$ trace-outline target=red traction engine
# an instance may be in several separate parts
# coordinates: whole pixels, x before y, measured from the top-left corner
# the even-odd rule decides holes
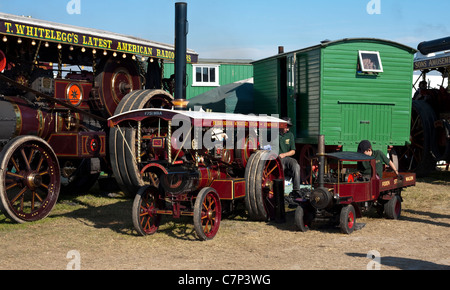
[[[140,172],[119,170],[112,172],[111,167],[118,168],[117,159],[109,160],[108,148],[115,150],[117,135],[108,131],[107,118],[124,111],[148,107],[172,107],[173,96],[163,89],[165,81],[163,73],[164,59],[173,59],[174,46],[98,30],[55,23],[37,19],[0,13],[0,211],[8,218],[19,223],[30,222],[45,218],[56,204],[60,192],[85,193],[96,182],[101,172],[118,174],[125,190],[134,185],[133,180]],[[183,57],[185,61],[197,62],[198,54],[185,48]],[[110,147],[109,140],[115,141]]]
[[[157,232],[162,215],[170,215],[176,218],[183,216],[192,216],[196,233],[201,240],[213,239],[218,230],[223,212],[233,211],[239,204],[244,203],[251,219],[256,220],[267,220],[274,217],[275,206],[274,187],[274,180],[285,179],[281,163],[275,151],[256,150],[269,141],[269,133],[276,136],[280,127],[287,126],[286,122],[274,117],[163,109],[151,108],[131,111],[111,117],[108,121],[109,127],[117,131],[119,136],[132,133],[136,142],[123,144],[123,158],[117,161],[121,167],[137,167],[144,185],[139,188],[133,204],[132,217],[134,225],[139,234],[148,235]]]

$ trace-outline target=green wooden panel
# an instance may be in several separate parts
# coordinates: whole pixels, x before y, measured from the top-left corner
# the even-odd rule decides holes
[[[259,62],[254,64],[254,108],[256,114],[279,114],[279,100],[278,91],[279,93],[278,84],[278,64],[277,59],[270,59],[265,61]]]
[[[295,89],[297,93],[297,117],[296,115],[297,125],[296,136],[299,141],[305,143],[316,142],[310,139],[317,139],[317,135],[319,134],[320,122],[320,86],[321,82],[320,75],[321,70],[320,69],[320,49],[316,49],[304,52],[301,52],[296,55],[297,63],[297,76]]]
[[[388,145],[404,145],[409,139],[409,130],[411,106],[413,53],[389,44],[367,41],[356,41],[354,42],[345,42],[329,46],[322,49],[321,76],[321,134],[325,134],[327,144],[338,144],[352,147],[363,139],[368,139],[385,150]],[[379,51],[384,71],[376,75],[357,74],[358,56],[358,50]],[[369,121],[370,125],[363,122]],[[346,104],[342,105],[343,100]]]
[[[345,39],[338,41],[325,43],[286,54],[277,55],[254,63],[255,85],[255,104],[261,113],[273,113],[280,110],[280,93],[286,91],[279,87],[280,71],[277,72],[277,61],[292,54],[296,57],[294,85],[296,100],[288,100],[288,115],[294,114],[296,123],[296,137],[298,143],[313,144],[317,142],[317,135],[324,134],[327,145],[343,145],[344,150],[354,150],[361,139],[369,139],[375,148],[386,151],[388,145],[403,145],[409,141],[411,106],[413,62],[414,50],[405,46],[388,41],[377,39]],[[379,52],[384,71],[378,74],[366,74],[358,73],[359,51],[374,51]],[[290,106],[295,106],[295,114]]]

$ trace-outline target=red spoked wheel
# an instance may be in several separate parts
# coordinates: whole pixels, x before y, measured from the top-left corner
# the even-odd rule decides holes
[[[139,190],[135,197],[133,204],[132,215],[133,224],[138,233],[143,236],[148,235],[154,234],[158,230],[160,223],[161,219],[161,215],[157,214],[156,211],[161,208],[164,202],[163,200],[159,198],[159,192],[157,188],[152,186],[142,186]]]
[[[0,205],[6,216],[19,223],[30,222],[42,219],[48,216],[48,215],[56,203],[60,192],[60,171],[58,159],[48,143],[38,137],[32,136],[19,136],[8,143],[0,154],[0,161],[2,170],[0,176],[0,193],[1,201]]]
[[[353,205],[349,204],[349,205],[343,207],[340,214],[340,227],[342,232],[346,234],[351,234],[354,230],[356,223],[356,214]]]
[[[194,227],[199,239],[204,241],[213,239],[217,233],[220,225],[221,217],[221,204],[219,196],[213,188],[207,187],[200,190],[197,196],[194,207]]]

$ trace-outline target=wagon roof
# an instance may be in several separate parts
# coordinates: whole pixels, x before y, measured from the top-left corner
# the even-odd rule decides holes
[[[260,128],[264,127],[269,128],[284,128],[288,126],[286,121],[276,117],[263,115],[251,115],[227,113],[208,112],[200,111],[187,111],[163,109],[148,108],[150,109],[143,109],[135,110],[119,114],[109,118],[108,121],[108,126],[112,127],[124,121],[141,121],[148,118],[155,117],[161,118],[165,120],[172,120],[176,118],[179,120],[183,120],[187,118],[192,121],[195,126],[200,126],[211,127],[215,126],[222,127],[256,127]]]
[[[90,47],[104,50],[108,50],[145,56],[166,59],[173,59],[174,46],[172,45],[148,40],[132,36],[126,35],[95,29],[81,27],[53,22],[22,16],[13,15],[0,12],[0,34],[13,35],[18,37],[31,38],[33,39],[70,45]],[[198,62],[198,53],[192,50],[188,49],[186,54],[190,55],[191,62]]]
[[[326,156],[329,157],[341,160],[342,161],[369,161],[375,158],[361,153],[355,152],[346,151],[344,152],[339,152],[331,153],[327,153]]]
[[[288,55],[294,53],[302,52],[321,48],[325,48],[325,47],[342,43],[351,42],[372,42],[383,43],[395,46],[403,49],[411,53],[415,53],[418,51],[411,47],[407,46],[403,44],[388,40],[375,38],[346,38],[338,40],[330,41],[326,40],[321,42],[320,44],[301,49],[296,50],[289,52],[280,54],[252,62],[256,63],[261,61]]]

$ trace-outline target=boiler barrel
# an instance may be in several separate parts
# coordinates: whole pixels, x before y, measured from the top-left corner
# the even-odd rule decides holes
[[[26,135],[32,135],[40,137],[44,139],[48,137],[53,131],[55,127],[55,117],[49,112],[31,104],[20,98],[16,97],[2,97],[0,99],[0,141],[7,141],[17,136]]]
[[[17,111],[12,103],[0,97],[0,141],[7,141],[14,137],[16,133],[17,127],[17,122],[18,122],[16,114]]]
[[[448,50],[450,49],[450,37],[445,37],[447,38],[443,38],[429,41],[421,42],[418,46],[418,50],[424,55],[425,55],[436,52]]]

